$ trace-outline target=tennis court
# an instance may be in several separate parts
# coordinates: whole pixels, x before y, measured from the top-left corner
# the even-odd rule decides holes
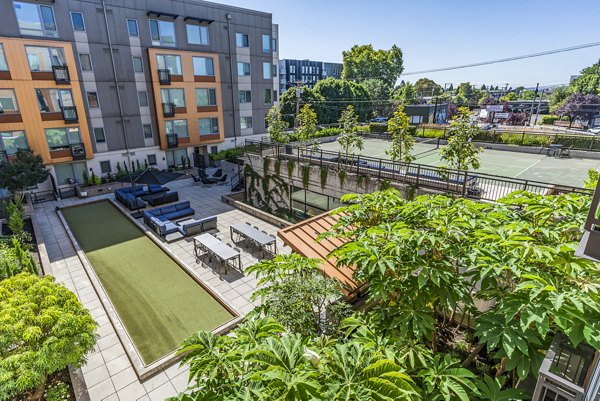
[[[480,155],[481,166],[476,172],[544,182],[565,185],[582,187],[589,169],[595,169],[600,167],[600,160],[576,158],[575,157],[560,159],[546,156],[545,148],[540,154],[534,154],[485,149]],[[436,166],[442,166],[437,145],[437,139],[432,139],[425,142],[416,143],[412,154],[416,156],[415,163]],[[365,156],[378,158],[389,159],[386,151],[391,146],[388,140],[367,138],[364,142],[364,149],[358,153]],[[321,143],[322,150],[338,152],[340,148],[338,142]]]

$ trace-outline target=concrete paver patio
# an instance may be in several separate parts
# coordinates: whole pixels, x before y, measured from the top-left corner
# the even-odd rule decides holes
[[[81,370],[91,401],[112,400],[126,401],[139,400],[163,400],[184,390],[187,385],[188,369],[175,364],[143,382],[139,381],[119,339],[60,221],[54,208],[89,202],[88,199],[69,198],[35,205],[34,216],[42,237],[37,240],[45,246],[49,260],[45,273],[53,276],[76,294],[98,324],[98,343]],[[231,269],[227,273],[215,263],[209,263],[206,257],[197,261],[193,251],[193,242],[191,238],[178,240],[166,246],[193,271],[199,279],[242,315],[247,315],[255,306],[250,298],[257,285],[256,277]],[[180,200],[189,200],[196,213],[194,217],[199,218],[218,215],[218,236],[222,241],[233,244],[229,234],[229,225],[246,221],[270,234],[276,234],[278,228],[222,202],[221,196],[231,191],[226,185],[209,187],[193,186],[191,179],[183,179],[167,184],[168,188],[179,191]],[[261,255],[257,250],[237,245],[242,251],[242,264],[244,268],[256,263]],[[278,239],[278,253],[290,253],[289,249]],[[111,194],[93,198],[93,200],[112,197]]]

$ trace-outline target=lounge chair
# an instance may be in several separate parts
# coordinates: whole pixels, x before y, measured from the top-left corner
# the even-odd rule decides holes
[[[205,172],[204,170],[199,170],[199,177],[201,180],[203,184],[208,185],[214,184],[218,182],[217,179],[208,177]]]
[[[195,185],[201,183],[202,181],[200,177],[193,174],[190,174],[192,179],[193,179],[194,183],[193,184]]]

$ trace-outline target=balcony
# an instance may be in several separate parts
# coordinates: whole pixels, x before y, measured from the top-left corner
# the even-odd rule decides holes
[[[175,115],[175,104],[173,103],[162,103],[162,105],[163,113],[164,117],[174,117]]]
[[[73,159],[74,160],[81,160],[85,159],[86,155],[85,146],[81,143],[77,143],[79,144],[69,144],[71,155]]]
[[[78,116],[77,112],[76,107],[72,106],[61,106],[63,117],[65,123],[74,123],[78,122]]]
[[[65,64],[64,66],[53,66],[52,69],[54,77],[55,82],[58,84],[69,84],[70,82],[70,77],[68,68]]]
[[[167,147],[170,148],[177,148],[178,146],[178,138],[177,134],[168,134],[166,135],[167,143]]]
[[[161,85],[170,85],[171,83],[171,74],[169,70],[167,69],[158,69],[158,78]]]

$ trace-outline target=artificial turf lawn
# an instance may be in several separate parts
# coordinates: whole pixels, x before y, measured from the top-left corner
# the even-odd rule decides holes
[[[182,340],[199,330],[211,330],[233,318],[232,314],[190,277],[165,253],[108,201],[63,209],[62,212],[70,228],[99,278],[126,329],[146,365],[175,350]]]

